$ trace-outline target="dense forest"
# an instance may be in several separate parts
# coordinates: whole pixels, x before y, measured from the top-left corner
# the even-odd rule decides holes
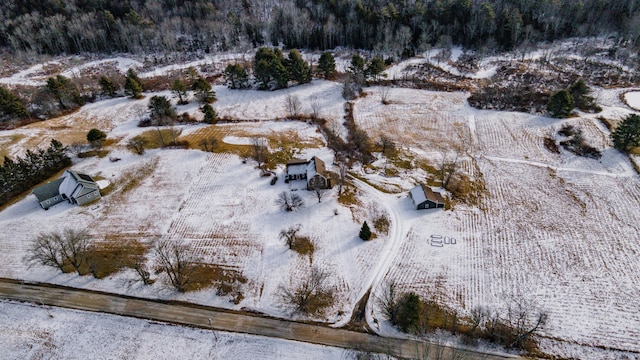
[[[612,36],[621,42],[637,46],[640,42],[640,0],[634,0],[355,0],[116,0],[24,0],[0,2],[0,46],[13,53],[40,54],[74,54],[86,52],[118,52],[141,53],[175,51],[211,51],[255,48],[262,45],[282,45],[286,48],[298,48],[324,50],[341,46],[378,51],[392,57],[410,56],[431,46],[456,44],[479,50],[507,50],[541,41],[550,41],[571,36]]]

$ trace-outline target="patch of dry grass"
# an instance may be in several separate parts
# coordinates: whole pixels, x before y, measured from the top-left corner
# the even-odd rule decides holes
[[[212,286],[216,288],[216,294],[220,296],[226,296],[231,295],[235,304],[240,303],[244,297],[240,290],[240,285],[247,282],[246,277],[238,270],[220,265],[214,264],[199,264],[194,267],[190,278],[190,282],[186,287],[185,291],[195,291],[204,289]]]
[[[295,251],[299,254],[304,256],[308,255],[311,260],[315,250],[315,246],[313,241],[307,236],[296,236],[296,237],[292,245],[291,250]]]
[[[199,145],[202,140],[216,139],[216,146],[213,152],[222,153],[229,153],[241,156],[249,156],[253,148],[249,145],[242,145],[230,144],[223,142],[224,137],[236,132],[230,129],[226,126],[222,127],[223,126],[210,125],[180,137],[180,140],[186,140],[189,144],[189,148],[198,149],[202,149]]]
[[[286,162],[298,157],[302,152],[302,150],[309,148],[319,148],[325,145],[319,138],[307,139],[302,139],[298,133],[292,129],[288,131],[279,133],[274,133],[262,136],[268,139],[272,148],[277,149],[270,154],[267,166],[268,168],[273,169],[279,164],[286,164]]]
[[[344,184],[342,193],[338,197],[338,202],[343,205],[348,206],[360,206],[361,204],[358,198],[357,190],[354,185],[348,184]]]
[[[390,225],[390,219],[385,215],[379,215],[374,219],[373,224],[375,230],[381,233],[388,234],[389,229]]]
[[[102,158],[106,157],[109,153],[109,150],[101,149],[94,149],[96,150],[92,150],[84,152],[78,154],[78,157],[81,158],[97,157]]]
[[[111,239],[94,244],[85,254],[87,261],[87,273],[91,273],[94,277],[99,279],[104,278],[125,268],[132,268],[137,264],[145,262],[145,255],[150,247],[134,240]]]
[[[319,148],[325,145],[320,138],[306,139],[302,138],[295,130],[290,130],[282,132],[250,132],[240,124],[236,127],[210,125],[181,137],[179,139],[188,141],[190,148],[198,149],[202,149],[200,145],[203,140],[215,139],[216,145],[213,151],[219,153],[229,153],[238,155],[242,157],[250,157],[254,151],[252,145],[227,144],[222,140],[227,136],[233,136],[249,139],[255,137],[266,138],[272,151],[268,157],[266,165],[267,169],[275,169],[277,165],[283,164],[301,154],[302,150],[308,148]]]
[[[22,134],[12,134],[12,135],[0,137],[0,144],[2,144],[0,147],[0,165],[3,165],[5,156],[10,156],[8,148],[16,144],[20,141],[26,137]]]
[[[170,146],[183,140],[180,137],[181,132],[179,129],[171,128],[154,128],[149,130],[145,131],[138,136],[142,138],[146,141],[145,149],[152,149],[161,148],[165,146]]]

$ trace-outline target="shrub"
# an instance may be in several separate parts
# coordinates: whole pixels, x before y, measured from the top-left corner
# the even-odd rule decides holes
[[[291,250],[295,251],[299,254],[304,256],[305,255],[312,257],[315,250],[315,246],[313,241],[307,236],[296,236],[292,245]]]
[[[104,132],[98,129],[94,128],[93,128],[87,133],[86,137],[88,142],[94,147],[101,147],[104,142],[107,136]]]
[[[148,143],[145,137],[139,135],[132,138],[127,142],[127,146],[130,150],[136,154],[140,155],[144,155],[145,149]]]
[[[328,284],[329,277],[329,273],[314,266],[308,275],[301,279],[292,290],[282,285],[280,287],[281,296],[285,303],[292,307],[294,312],[310,315],[320,315],[324,313],[325,309],[334,304],[334,288]]]
[[[547,105],[547,109],[551,116],[557,118],[565,118],[569,116],[574,107],[574,101],[572,96],[570,92],[564,89],[557,92],[550,97]]]
[[[385,215],[379,215],[374,221],[374,226],[375,230],[381,233],[387,234],[389,230],[390,222],[389,218]]]

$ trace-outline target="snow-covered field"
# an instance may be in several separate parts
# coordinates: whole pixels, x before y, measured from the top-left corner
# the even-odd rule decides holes
[[[561,120],[516,113],[480,111],[471,108],[459,99],[460,94],[447,94],[394,88],[389,95],[391,103],[384,106],[374,94],[357,101],[354,113],[356,122],[375,136],[381,133],[394,134],[402,145],[421,149],[424,156],[438,159],[439,141],[459,138],[461,124],[472,134],[467,149],[476,161],[487,190],[479,209],[460,206],[454,211],[431,217],[426,221],[405,221],[409,226],[408,235],[385,280],[394,282],[427,298],[436,298],[446,305],[464,312],[478,306],[498,308],[515,298],[525,298],[549,313],[549,322],[544,331],[545,335],[575,344],[586,344],[631,351],[628,356],[635,357],[640,350],[640,318],[634,309],[640,307],[640,272],[636,264],[640,246],[639,223],[640,181],[629,160],[610,147],[607,130],[592,116]],[[561,149],[561,154],[554,154],[545,149],[542,138],[553,135],[565,122],[581,128],[591,144],[604,152],[600,160],[580,158]],[[432,241],[433,235],[456,239],[455,245]],[[605,110],[605,114],[625,110],[613,108]]]
[[[357,180],[361,206],[340,206],[334,189],[319,204],[313,193],[297,189],[307,204],[302,210],[287,214],[273,203],[278,193],[302,186],[282,182],[283,165],[276,170],[279,180],[273,187],[250,160],[246,165],[235,155],[206,153],[196,150],[152,150],[141,156],[131,154],[123,145],[126,139],[145,130],[135,127],[149,100],[111,99],[87,105],[74,114],[0,133],[0,151],[13,156],[60,137],[66,144],[82,140],[89,129],[97,126],[119,140],[108,157],[79,160],[73,168],[112,181],[115,190],[92,205],[81,208],[62,203],[44,212],[32,195],[0,212],[0,276],[41,281],[148,297],[177,299],[215,306],[252,309],[278,316],[292,316],[279,298],[279,286],[289,286],[313,265],[328,270],[339,297],[323,320],[340,325],[348,322],[356,303],[371,286],[378,295],[390,280],[427,298],[435,298],[466,316],[476,305],[501,310],[509,299],[524,298],[550,314],[541,349],[553,354],[583,358],[640,357],[640,267],[636,266],[640,248],[640,179],[628,159],[610,147],[607,130],[596,117],[620,118],[631,111],[619,98],[620,90],[596,89],[595,95],[604,113],[561,120],[526,114],[475,110],[466,103],[468,94],[374,87],[366,88],[367,95],[355,101],[354,119],[374,140],[385,134],[418,160],[436,162],[448,147],[464,148],[463,171],[484,181],[486,189],[477,208],[460,204],[451,211],[431,210],[416,212],[405,192],[426,175],[420,170],[406,170],[396,177],[358,173],[375,184],[393,184],[399,194],[384,194]],[[162,287],[160,280],[150,287],[136,282],[134,272],[123,272],[103,280],[60,273],[48,268],[27,268],[22,259],[30,242],[38,233],[60,230],[66,227],[87,227],[98,239],[114,232],[121,238],[149,241],[159,238],[183,240],[192,245],[206,261],[239,270],[249,281],[241,287],[245,299],[235,305],[210,289],[179,295]],[[227,144],[250,145],[249,133],[264,137],[295,131],[304,142],[322,139],[311,124],[280,120],[288,116],[285,104],[288,95],[298,96],[307,115],[314,101],[321,107],[320,116],[338,121],[345,115],[340,83],[316,80],[310,84],[272,92],[230,90],[216,85],[218,101],[213,105],[220,116],[249,121],[206,127],[225,130]],[[557,155],[544,148],[544,137],[557,138],[556,132],[567,122],[582,129],[586,139],[604,154],[600,160],[581,158],[563,150]],[[281,230],[299,223],[317,247],[312,259],[290,252],[278,235]],[[383,213],[393,222],[389,233],[366,243],[357,238],[361,223]],[[366,315],[374,329],[383,333],[394,332],[371,301]],[[310,146],[296,156],[306,158],[317,155],[331,168],[333,153],[325,147]],[[128,177],[147,174],[139,186],[125,193],[119,189]],[[28,81],[30,72],[24,72],[3,80],[8,83]],[[182,126],[184,135],[203,130],[204,125]],[[191,105],[178,109],[197,114],[197,106]],[[630,91],[625,98],[632,108],[635,101]],[[118,66],[133,64],[118,58]],[[614,354],[601,348],[619,349]],[[393,71],[403,71],[403,62]]]
[[[85,359],[89,358],[154,360],[159,359],[330,359],[350,358],[349,352],[342,349],[258,336],[198,329],[118,316],[39,306],[7,301],[0,301],[0,347],[3,359],[11,360],[28,359]]]

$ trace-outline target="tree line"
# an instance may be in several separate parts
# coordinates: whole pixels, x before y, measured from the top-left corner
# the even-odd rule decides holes
[[[637,46],[640,39],[640,2],[625,0],[527,0],[427,0],[405,1],[369,0],[285,0],[276,2],[269,0],[242,1],[224,0],[161,0],[157,1],[69,0],[26,0],[0,3],[0,46],[15,52],[54,54],[93,52],[116,52],[145,53],[161,51],[206,51],[255,48],[264,45],[283,45],[287,48],[324,49],[347,47],[379,51],[400,56],[409,56],[430,46],[457,44],[476,49],[511,49],[534,42],[551,41],[568,37],[610,35]]]
[[[22,193],[29,190],[34,186],[47,179],[71,164],[71,160],[66,154],[67,148],[59,141],[52,139],[48,149],[39,149],[35,151],[27,150],[25,157],[17,157],[13,159],[5,156],[3,165],[0,168],[0,206]]]

